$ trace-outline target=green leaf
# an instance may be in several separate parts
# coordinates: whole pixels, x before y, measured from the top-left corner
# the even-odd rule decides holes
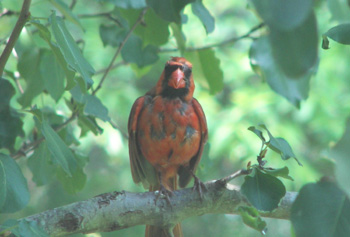
[[[22,96],[17,100],[23,107],[27,107],[31,105],[31,101],[44,90],[44,82],[39,69],[41,58],[41,52],[36,49],[32,50],[27,50],[19,57],[19,61],[17,66],[18,70],[21,75],[25,80],[27,85],[25,90]]]
[[[238,210],[242,219],[245,224],[258,231],[262,233],[261,234],[265,235],[267,231],[266,225],[267,227],[267,225],[265,221],[261,219],[259,212],[253,207],[249,206],[242,206],[238,207]]]
[[[42,53],[40,65],[40,70],[44,83],[46,89],[54,100],[55,99],[56,103],[59,100],[63,93],[65,89],[64,82],[64,72],[56,58],[52,52],[53,51],[46,50]]]
[[[313,4],[313,0],[286,0],[282,1],[278,0],[263,0],[265,1],[257,0],[250,0],[254,3],[255,8],[266,24],[273,27],[284,31],[293,29],[299,26],[308,18],[312,11]]]
[[[147,5],[153,9],[161,18],[167,21],[172,22],[181,23],[181,18],[180,13],[183,8],[188,4],[194,1],[195,0],[146,0]]]
[[[321,182],[307,184],[301,189],[291,209],[291,221],[295,230],[296,236],[330,236],[345,237],[350,235],[350,203],[349,199],[344,192],[337,187],[334,183],[326,181],[319,181]]]
[[[318,37],[316,19],[314,14],[312,13],[301,25],[289,31],[283,31],[276,28],[270,27],[269,39],[271,44],[273,56],[277,64],[288,77],[297,79],[306,75],[318,62]]]
[[[87,61],[83,56],[80,50],[76,44],[73,38],[67,29],[62,18],[55,15],[55,12],[53,12],[50,17],[52,31],[55,38],[57,42],[59,48],[69,66],[74,70],[80,73],[80,74],[84,80],[86,88],[89,88],[93,83],[91,77],[95,72],[91,65]]]
[[[85,96],[86,100],[86,104],[84,110],[85,113],[91,115],[95,117],[97,117],[106,122],[106,121],[110,121],[110,117],[108,115],[108,110],[101,102],[96,96],[91,95],[87,95]]]
[[[14,152],[14,147],[16,139],[19,136],[24,137],[24,132],[22,127],[23,123],[21,119],[19,114],[12,108],[11,109],[10,103],[11,97],[15,94],[15,90],[9,81],[4,79],[0,78],[0,148],[6,148],[13,152]]]
[[[71,89],[73,86],[71,85],[75,85],[75,81],[73,80],[76,73],[69,68],[68,69],[68,65],[63,55],[60,50],[51,40],[51,34],[47,27],[39,23],[35,22],[30,22],[39,30],[39,34],[41,38],[47,42],[61,67],[64,71],[65,75],[67,79],[67,90]]]
[[[6,231],[6,230],[11,232],[11,237],[12,235],[16,236],[37,237],[46,237],[48,236],[45,231],[38,227],[37,222],[33,221],[29,222],[23,219],[19,221],[19,220],[10,219],[6,221],[0,226],[0,229]],[[0,232],[1,236],[2,232]]]
[[[266,174],[262,173],[259,169],[254,169],[254,172],[252,172],[252,176],[246,176],[243,184],[241,188],[242,193],[244,194],[252,205],[259,210],[266,211],[271,211],[276,208],[277,208],[280,201],[282,197],[284,197],[286,190],[282,182],[277,178],[273,176]]]
[[[220,67],[220,61],[218,57],[217,58],[213,49],[207,49],[205,50],[199,50],[191,52],[186,52],[185,56],[192,62],[193,66],[193,72],[194,78],[199,78],[197,77],[203,76],[209,86],[209,90],[211,94],[215,94],[219,92],[223,89],[224,84],[223,83],[223,73]]]
[[[100,134],[103,132],[102,128],[99,127],[95,119],[91,116],[89,116],[79,115],[78,120],[78,124],[81,129],[81,132],[80,137],[84,137],[89,131],[93,132],[96,135]]]
[[[168,42],[169,34],[169,22],[165,21],[161,18],[150,8],[146,13],[144,17],[144,24],[140,24],[135,28],[134,33],[139,36],[142,40],[144,45],[151,44],[157,46],[162,45]],[[137,20],[142,10],[121,10],[121,14],[129,23],[129,25],[133,25]]]
[[[56,173],[56,167],[53,166],[50,162],[54,159],[49,151],[47,146],[46,141],[43,141],[37,149],[35,149],[34,153],[28,160],[28,166],[31,171],[33,175],[33,176],[32,180],[37,184],[35,185],[40,186],[45,185],[52,181]]]
[[[350,21],[350,9],[349,4],[347,0],[327,0],[327,4],[330,12],[331,12],[332,16],[331,19],[334,21],[342,22],[346,22]]]
[[[281,138],[275,138],[270,132],[265,125],[261,124],[260,127],[264,128],[267,132],[269,136],[270,139],[268,143],[267,141],[267,146],[274,151],[279,154],[280,154],[282,159],[285,160],[286,160],[293,157],[301,167],[302,165],[298,160],[294,154],[294,153],[291,147],[287,141],[285,139]]]
[[[59,166],[60,167],[70,176],[76,171],[77,167],[76,160],[73,153],[72,152],[69,148],[59,136],[51,127],[45,119],[42,123],[41,130],[47,142],[47,144],[48,148],[51,153],[53,160],[52,158],[53,163]]]
[[[51,4],[55,6],[62,14],[68,21],[70,21],[75,24],[81,28],[83,28],[80,22],[78,17],[74,14],[72,12],[68,5],[64,2],[60,0],[50,0]]]
[[[331,149],[330,154],[331,158],[334,158],[336,162],[336,169],[335,174],[338,182],[341,188],[346,191],[349,196],[350,196],[350,182],[349,184],[350,176],[349,168],[350,166],[350,145],[349,147],[350,141],[350,116],[347,120],[346,127],[344,133],[340,139],[335,146]]]
[[[134,35],[131,35],[131,36],[125,44],[122,50],[121,51],[122,56],[125,61],[129,63],[135,63],[140,67],[146,66],[147,65],[152,64],[158,60],[158,48],[152,45],[148,45],[144,48],[143,45],[142,40],[138,37]]]
[[[85,173],[83,172],[82,168],[79,167],[72,175],[73,176],[66,175],[68,174],[62,170],[64,169],[58,169],[57,172],[57,177],[58,179],[61,183],[63,187],[67,192],[71,194],[75,194],[83,189],[86,183],[87,178]]]
[[[270,175],[277,177],[280,177],[291,180],[291,181],[295,181],[294,180],[290,175],[289,177],[289,170],[287,166],[285,166],[285,167],[277,169],[271,168],[263,168],[262,171],[263,172]]]
[[[12,213],[20,210],[24,208],[27,204],[30,198],[30,196],[27,185],[27,181],[23,175],[21,170],[17,164],[12,158],[7,155],[0,153],[0,213]]]
[[[278,68],[272,55],[272,50],[267,38],[268,37],[261,37],[254,41],[251,46],[249,55],[250,57],[250,62],[252,67],[257,74],[267,81],[272,90],[284,97],[291,103],[298,108],[300,108],[300,102],[307,99],[309,91],[309,84],[311,76],[314,74],[317,68],[318,64],[306,74],[297,80],[293,79],[289,77],[282,71]]]
[[[114,25],[107,25],[101,24],[99,28],[100,37],[101,37],[104,46],[105,46],[109,45],[113,47],[118,47],[122,41],[123,41],[126,36],[128,32],[128,29]]]
[[[341,44],[349,45],[350,43],[350,23],[345,23],[347,24],[341,24],[330,29],[325,33],[326,36]]]
[[[87,94],[83,94],[79,86],[76,86],[70,91],[72,95],[73,99],[82,104],[84,104],[84,112],[85,114],[93,116],[99,118],[104,121],[108,121],[111,119],[108,115],[108,110],[96,96],[91,95]]]
[[[206,30],[207,34],[208,34],[214,31],[215,27],[215,20],[208,10],[203,4],[202,0],[197,0],[191,4],[193,14],[197,16],[201,21],[203,25]]]
[[[255,127],[256,126],[252,126],[247,129],[251,131],[258,136],[262,141],[264,144],[266,141],[266,140],[263,135],[263,132]]]
[[[182,31],[182,28],[180,24],[172,23],[170,23],[170,26],[172,30],[172,33],[175,38],[177,45],[177,47],[181,53],[182,56],[185,52],[186,46],[186,40],[185,36]]]

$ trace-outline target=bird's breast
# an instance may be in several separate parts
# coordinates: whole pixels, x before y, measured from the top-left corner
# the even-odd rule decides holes
[[[198,117],[194,110],[192,103],[183,101],[179,98],[171,99],[167,99],[157,95],[149,104],[147,104],[141,113],[139,120],[139,127],[137,137],[140,148],[143,155],[149,162],[155,166],[160,166],[165,168],[172,165],[183,165],[189,162],[190,159],[197,154],[199,147],[201,136],[201,130]]]

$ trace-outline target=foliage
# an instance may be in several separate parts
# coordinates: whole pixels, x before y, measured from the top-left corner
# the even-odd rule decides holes
[[[205,110],[209,127],[209,143],[206,148],[197,174],[204,180],[217,179],[235,171],[239,167],[246,167],[250,174],[245,177],[241,189],[252,206],[239,208],[243,222],[262,233],[266,232],[266,222],[270,233],[277,236],[289,228],[289,222],[278,225],[262,220],[258,212],[275,210],[287,190],[301,191],[292,209],[291,222],[297,236],[325,234],[347,236],[350,231],[344,223],[349,223],[349,181],[350,127],[349,112],[350,88],[348,80],[350,57],[347,51],[349,42],[350,8],[346,0],[310,1],[251,0],[247,2],[188,0],[91,0],[85,1],[65,0],[33,1],[24,19],[25,28],[15,26],[21,11],[20,5],[30,0],[2,0],[0,4],[1,13],[0,20],[0,154],[0,215],[1,231],[12,230],[14,235],[45,236],[34,224],[13,220],[115,189],[144,190],[134,185],[129,171],[126,128],[130,108],[135,99],[154,86],[166,61],[171,56],[184,56],[192,63],[196,88],[195,95]],[[220,217],[214,216],[183,222],[185,235],[214,235],[219,230],[222,236],[242,235],[251,236],[257,234],[242,226],[227,227],[233,223],[230,216]],[[119,231],[128,235],[142,235],[143,227]],[[261,145],[245,131],[247,127],[261,139]],[[257,164],[251,163],[260,145]],[[286,138],[274,137],[269,130]],[[9,38],[12,32],[19,37]],[[291,157],[298,162],[288,162]],[[250,126],[263,123],[267,125]],[[316,183],[323,176],[328,176]]]

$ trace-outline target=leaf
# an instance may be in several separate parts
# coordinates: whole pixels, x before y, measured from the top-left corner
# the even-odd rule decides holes
[[[42,53],[40,65],[40,70],[44,83],[45,87],[51,96],[56,102],[59,100],[63,93],[65,89],[64,84],[64,72],[56,58],[52,52],[53,51],[46,50]]]
[[[52,181],[56,173],[56,167],[53,166],[50,162],[53,158],[47,146],[46,141],[43,141],[37,149],[35,149],[34,154],[28,159],[27,164],[33,175],[33,176],[32,180],[37,184],[35,185],[40,186],[45,185]]]
[[[170,26],[172,30],[172,33],[175,38],[177,45],[177,47],[181,53],[182,56],[185,52],[186,46],[186,38],[182,31],[182,28],[180,24],[172,23],[170,23]]]
[[[139,36],[142,40],[144,45],[150,44],[158,46],[168,43],[169,33],[169,22],[165,21],[161,18],[151,9],[149,9],[144,16],[144,21],[143,19],[144,24],[140,24],[135,28],[134,33]],[[133,25],[137,20],[142,10],[134,10],[121,10],[121,15],[128,21],[129,25]]]
[[[194,78],[198,77],[202,74],[209,86],[209,90],[211,94],[215,94],[219,92],[223,89],[224,84],[223,83],[223,73],[220,67],[220,62],[219,58],[217,58],[213,49],[208,49],[204,50],[199,50],[191,52],[186,53],[185,56],[190,59],[194,66],[193,70],[193,74]],[[198,70],[200,72],[197,74]]]
[[[350,182],[349,184],[350,176],[349,168],[350,166],[350,145],[349,147],[350,141],[350,116],[347,120],[345,129],[344,133],[340,139],[335,146],[331,149],[330,154],[331,158],[334,158],[336,162],[335,171],[335,175],[340,186],[350,197]]]
[[[341,44],[348,45],[350,44],[350,23],[345,23],[347,24],[341,24],[330,29],[323,35],[326,35],[328,37]]]
[[[24,137],[23,125],[23,121],[20,119],[20,115],[12,108],[11,109],[10,103],[11,97],[15,94],[15,90],[9,81],[4,79],[0,78],[0,148],[6,148],[13,152],[16,139],[19,136]]]
[[[298,108],[300,108],[300,102],[307,99],[309,91],[309,84],[311,76],[315,73],[317,68],[318,64],[312,69],[307,73],[303,76],[296,80],[289,77],[282,71],[278,68],[272,55],[272,50],[267,38],[268,37],[261,37],[252,43],[249,54],[250,58],[250,62],[252,67],[256,73],[262,77],[268,83],[272,90],[284,97],[292,104]]]
[[[193,14],[197,16],[199,18],[203,25],[206,30],[207,34],[208,34],[214,31],[215,27],[215,20],[208,10],[203,4],[202,0],[197,0],[191,4]]]
[[[53,129],[51,127],[45,119],[42,123],[41,130],[47,142],[47,144],[48,148],[51,153],[53,160],[52,158],[53,163],[59,166],[60,167],[70,176],[76,171],[77,167],[76,160],[73,153],[72,152],[69,148]]]
[[[61,67],[64,71],[65,75],[67,79],[67,87],[66,89],[68,90],[74,86],[71,85],[75,85],[75,81],[73,80],[75,75],[75,72],[68,68],[68,65],[63,55],[60,50],[51,40],[51,34],[47,27],[39,23],[35,22],[30,22],[39,30],[39,34],[41,38],[47,42]]]
[[[20,74],[26,81],[27,86],[22,96],[17,100],[23,107],[27,107],[31,105],[31,101],[44,90],[44,84],[43,79],[40,72],[39,67],[41,59],[41,51],[35,49],[31,50],[27,50],[19,57],[19,61],[17,66]]]
[[[128,32],[128,31],[126,28],[120,27],[116,25],[107,25],[101,24],[99,28],[100,37],[101,37],[104,46],[105,46],[109,45],[113,47],[118,47],[122,41],[123,41],[126,36]]]
[[[286,160],[293,157],[301,167],[302,165],[298,160],[294,154],[294,153],[291,147],[287,141],[285,139],[281,138],[275,138],[270,132],[265,125],[261,124],[260,127],[264,128],[267,132],[269,136],[270,139],[268,143],[267,141],[267,146],[274,151],[279,154],[280,154],[282,159],[285,160]]]
[[[246,176],[243,184],[241,188],[242,193],[244,194],[252,205],[259,210],[264,211],[271,211],[276,208],[277,208],[280,201],[282,197],[284,197],[286,190],[282,182],[277,178],[273,176],[266,174],[262,173],[259,169],[255,169],[251,176]]]
[[[291,209],[291,221],[295,230],[296,236],[332,236],[345,237],[350,235],[350,203],[349,199],[344,192],[337,187],[334,183],[326,181],[321,181],[319,182],[306,184],[300,191]]]
[[[276,63],[284,73],[286,75],[292,79],[296,79],[304,76],[318,63],[318,37],[316,19],[313,13],[306,19],[304,23],[290,31],[283,31],[276,28],[270,27],[270,31],[269,38],[272,49],[272,53]]]
[[[147,65],[152,64],[158,60],[158,48],[152,45],[148,45],[144,48],[143,45],[142,40],[138,37],[134,35],[131,35],[131,36],[125,44],[122,50],[121,51],[122,56],[125,61],[129,63],[135,63],[140,67],[146,66]]]
[[[278,0],[263,0],[265,1],[257,0],[251,0],[253,3],[255,8],[266,24],[273,27],[284,31],[291,30],[301,25],[308,18],[312,11],[313,4],[313,0],[286,0],[282,1]]]
[[[86,105],[84,111],[87,114],[97,117],[106,122],[106,121],[110,121],[110,117],[108,115],[108,110],[101,102],[96,96],[90,95],[86,95],[85,97],[86,101]]]
[[[11,232],[11,236],[13,235],[17,236],[36,237],[46,237],[48,236],[45,231],[38,227],[37,222],[33,221],[29,222],[25,220],[24,219],[20,220],[9,219],[2,224],[0,230],[4,230],[5,231],[7,230]],[[1,231],[0,234],[2,234]]]
[[[256,126],[252,126],[247,129],[251,131],[258,136],[262,141],[264,144],[266,141],[266,140],[263,135],[263,132],[255,127]]]
[[[81,28],[83,28],[80,22],[78,17],[74,14],[72,12],[68,5],[64,2],[60,0],[50,0],[51,4],[55,6],[62,14],[68,21],[70,21],[75,24]]]
[[[290,175],[289,177],[289,170],[287,166],[285,166],[285,167],[277,169],[271,168],[263,168],[262,171],[263,172],[270,175],[277,177],[280,177],[291,180],[291,181],[295,181],[294,180]]]
[[[57,42],[59,48],[69,66],[76,71],[80,73],[85,83],[85,87],[88,88],[93,84],[91,77],[95,72],[91,65],[87,61],[83,56],[80,50],[76,44],[73,38],[67,29],[62,18],[56,16],[54,11],[50,17],[52,31],[55,38]]]
[[[87,178],[85,173],[83,172],[82,168],[79,167],[73,174],[72,176],[66,175],[68,174],[62,170],[64,169],[58,169],[57,173],[57,177],[58,179],[61,183],[64,189],[70,194],[75,194],[83,189],[86,183]]]
[[[27,185],[27,181],[23,175],[21,170],[17,164],[12,158],[7,155],[0,153],[0,213],[12,213],[20,210],[24,208],[27,204],[30,198],[30,196]]]
[[[266,226],[267,226],[266,222],[265,221],[261,219],[259,212],[253,207],[249,206],[242,206],[238,207],[238,210],[242,219],[245,224],[258,231],[262,233],[260,234],[266,234],[267,230]]]
[[[194,1],[195,0],[180,0],[182,1],[176,0],[146,0],[147,5],[153,9],[161,18],[167,21],[172,22],[181,23],[181,18],[180,13],[183,8],[188,4]]]
[[[111,119],[108,115],[108,110],[96,96],[91,95],[87,94],[83,94],[79,86],[76,86],[70,91],[72,95],[73,99],[82,104],[84,104],[84,112],[85,114],[93,116],[99,118],[104,121],[108,121]]]
[[[327,3],[330,13],[331,11],[332,17],[330,18],[334,21],[345,22],[350,21],[350,9],[349,5],[348,0],[327,0]]]
[[[81,129],[81,132],[80,137],[82,137],[86,136],[87,132],[90,131],[94,133],[96,135],[100,134],[103,132],[102,128],[100,128],[96,122],[95,118],[91,117],[93,116],[88,116],[80,115],[78,118],[78,124]]]

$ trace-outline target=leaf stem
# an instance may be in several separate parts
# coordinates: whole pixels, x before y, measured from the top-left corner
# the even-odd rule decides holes
[[[24,0],[20,14],[16,24],[12,32],[8,42],[6,46],[0,57],[0,76],[2,76],[4,71],[5,66],[12,51],[15,45],[16,41],[17,41],[26,22],[30,15],[29,8],[30,8],[31,0]]]

